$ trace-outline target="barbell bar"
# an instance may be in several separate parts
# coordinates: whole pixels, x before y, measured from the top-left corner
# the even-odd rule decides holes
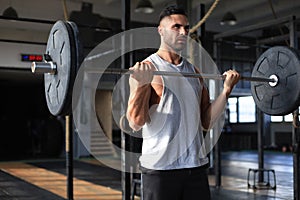
[[[197,73],[178,72],[164,71],[153,71],[153,75],[164,76],[186,77],[193,78],[213,79],[216,80],[224,80],[226,77],[226,75],[211,74]],[[57,68],[57,67],[56,63],[49,61],[51,62],[32,62],[31,69],[32,73],[43,73],[41,74],[48,73],[55,76]],[[131,70],[126,69],[110,68],[104,70],[102,69],[98,69],[92,68],[94,69],[87,69],[85,70],[89,73],[97,73],[115,75],[120,75],[120,76],[128,74],[129,75],[133,73],[133,71]],[[262,77],[252,77],[242,76],[241,75],[240,80],[251,81],[263,82],[267,82],[272,86],[276,86],[276,85],[278,81],[278,77],[276,75],[272,75],[268,78]]]
[[[295,49],[283,46],[277,46],[268,49],[259,57],[254,66],[251,77],[242,76],[240,80],[251,81],[251,92],[254,100],[258,108],[263,112],[270,115],[285,115],[291,113],[300,106],[300,59],[299,52]],[[51,114],[58,116],[70,114],[71,110],[73,85],[79,68],[81,59],[80,54],[81,49],[79,43],[77,26],[73,23],[62,21],[57,21],[53,26],[50,32],[44,58],[44,62],[33,62],[30,70],[34,73],[44,73],[45,94],[48,108]],[[225,75],[205,74],[172,72],[166,71],[154,71],[153,75],[170,76],[177,76],[197,78],[225,80]],[[131,74],[132,71],[125,69],[119,69],[109,68],[105,69],[87,68],[83,70],[88,73],[114,74],[121,75]]]

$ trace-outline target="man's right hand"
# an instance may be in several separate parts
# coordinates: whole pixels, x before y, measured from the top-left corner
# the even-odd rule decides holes
[[[154,66],[151,62],[147,61],[142,61],[144,62],[137,62],[134,66],[129,68],[129,70],[133,71],[132,75],[131,73],[131,78],[135,79],[138,87],[139,87],[143,86],[147,84],[150,84],[153,78],[153,71],[155,71],[155,67]]]

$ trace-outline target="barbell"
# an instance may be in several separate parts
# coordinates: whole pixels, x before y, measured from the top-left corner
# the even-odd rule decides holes
[[[251,77],[241,76],[240,80],[251,81],[251,92],[254,100],[258,108],[263,112],[270,115],[285,115],[290,113],[299,107],[300,103],[300,58],[299,53],[295,49],[283,46],[277,46],[268,49],[260,56],[254,66]],[[50,32],[43,62],[33,62],[30,70],[34,73],[44,73],[45,94],[48,108],[51,114],[58,116],[67,115],[71,113],[72,96],[72,92],[75,79],[82,60],[82,50],[80,46],[77,27],[75,23],[67,21],[57,21],[53,26]],[[224,75],[207,74],[199,73],[177,73],[165,71],[154,71],[152,75],[169,76],[175,76],[195,78],[214,79],[220,80],[225,79]],[[93,73],[112,74],[125,75],[133,72],[126,69],[93,69],[87,72]]]

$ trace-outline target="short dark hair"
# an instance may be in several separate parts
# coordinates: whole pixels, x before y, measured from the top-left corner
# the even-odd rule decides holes
[[[172,5],[167,7],[160,13],[159,19],[159,23],[160,23],[162,19],[168,16],[175,14],[179,14],[183,15],[187,17],[187,14],[183,8],[179,7],[176,5]]]

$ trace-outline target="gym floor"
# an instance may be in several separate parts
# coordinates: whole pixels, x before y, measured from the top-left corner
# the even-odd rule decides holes
[[[227,152],[222,154],[222,185],[219,189],[215,187],[215,176],[209,174],[209,180],[211,187],[212,199],[215,200],[247,200],[270,200],[268,199],[288,200],[293,199],[293,165],[292,154],[288,153],[274,152],[265,152],[265,168],[275,170],[276,180],[276,190],[269,188],[255,190],[247,187],[247,177],[249,168],[257,169],[257,152],[242,151],[240,152]],[[66,182],[66,175],[65,160],[61,159],[43,160],[7,162],[0,162],[0,199],[7,200],[13,199],[28,200],[56,200],[67,199]],[[99,199],[121,200],[121,173],[105,166],[95,160],[88,158],[83,159],[74,160],[74,199],[96,200]],[[270,183],[272,187],[275,184],[272,176],[270,176]],[[252,175],[249,180],[251,185],[253,181]],[[135,199],[139,199],[138,194]]]

